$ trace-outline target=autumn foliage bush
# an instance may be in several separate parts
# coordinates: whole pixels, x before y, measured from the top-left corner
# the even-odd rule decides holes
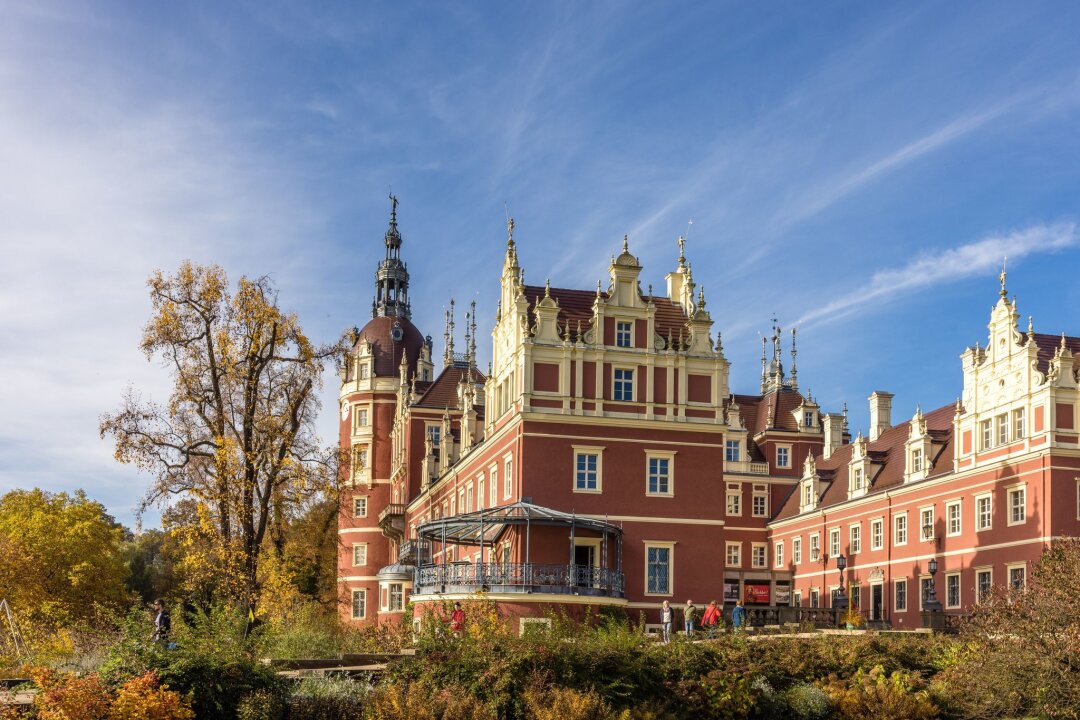
[[[189,699],[161,684],[155,672],[149,672],[129,680],[113,691],[97,672],[81,675],[36,666],[28,668],[28,673],[39,690],[34,699],[34,707],[38,720],[194,720],[195,716]]]

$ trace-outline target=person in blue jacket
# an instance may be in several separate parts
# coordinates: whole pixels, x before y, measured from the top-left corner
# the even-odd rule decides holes
[[[732,614],[732,625],[735,630],[740,630],[746,625],[747,619],[747,612],[742,603],[742,600],[738,600]]]

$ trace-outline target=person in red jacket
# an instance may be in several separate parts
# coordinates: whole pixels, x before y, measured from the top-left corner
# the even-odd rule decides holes
[[[708,606],[705,611],[702,622],[704,628],[707,632],[707,639],[714,638],[721,621],[722,615],[715,599]]]
[[[460,632],[463,630],[465,621],[465,614],[460,602],[455,602],[453,611],[451,615],[450,629],[455,632]]]

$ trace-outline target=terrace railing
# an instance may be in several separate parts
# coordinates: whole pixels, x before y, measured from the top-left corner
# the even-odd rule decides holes
[[[529,563],[459,563],[426,565],[416,568],[413,594],[428,594],[446,592],[534,592],[624,597],[624,575],[619,571],[587,565],[564,565]]]

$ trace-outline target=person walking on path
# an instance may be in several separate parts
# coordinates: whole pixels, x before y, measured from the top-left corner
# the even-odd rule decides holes
[[[465,613],[461,606],[461,602],[455,602],[453,611],[451,615],[450,629],[456,633],[462,632],[465,624]]]
[[[693,603],[689,598],[683,611],[684,617],[684,627],[685,633],[688,639],[692,639],[694,635],[699,613],[699,609]]]
[[[709,604],[704,613],[702,620],[702,626],[707,632],[706,639],[713,639],[721,621],[721,612],[715,600]]]
[[[732,614],[732,625],[735,630],[740,630],[745,627],[747,620],[747,612],[743,605],[742,600],[738,600]]]
[[[162,599],[157,599],[153,605],[155,611],[154,630],[152,637],[153,641],[167,645],[169,641],[169,635],[171,631],[171,619],[169,614]]]
[[[662,602],[661,615],[662,641],[666,644],[670,642],[674,611],[670,606],[669,601],[666,600]]]

